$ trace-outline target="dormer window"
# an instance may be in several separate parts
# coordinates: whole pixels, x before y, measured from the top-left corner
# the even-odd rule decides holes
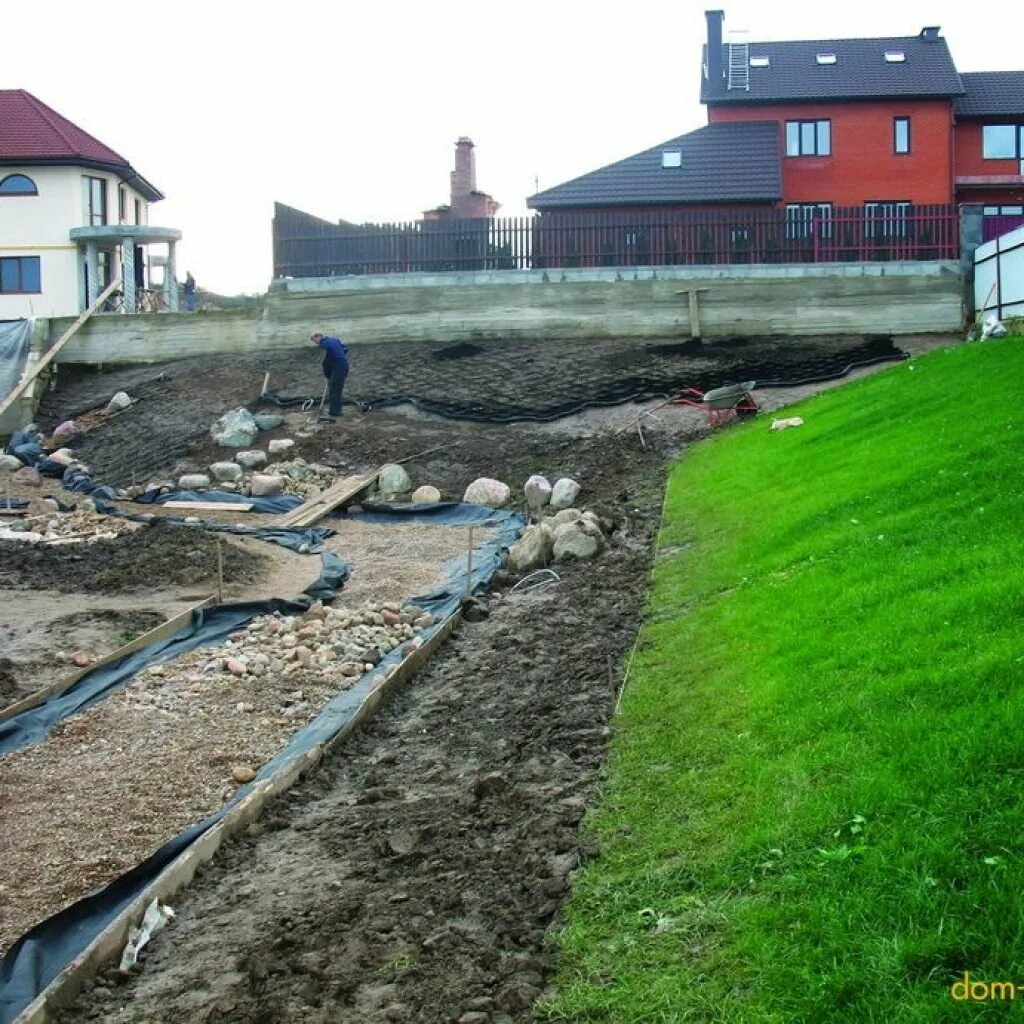
[[[749,65],[753,68],[765,68],[770,66],[770,59],[766,56],[755,56],[750,58]]]
[[[835,65],[837,61],[837,57],[835,53],[817,53],[816,60],[817,64],[822,65]]]
[[[12,174],[0,179],[0,195],[7,196],[38,196],[38,190],[34,181],[26,175],[20,174]]]
[[[681,168],[682,164],[682,154],[680,150],[671,150],[667,151],[663,151],[661,164],[662,168]]]
[[[904,51],[886,51],[884,55],[885,61],[889,63],[900,63],[905,62],[906,58]]]

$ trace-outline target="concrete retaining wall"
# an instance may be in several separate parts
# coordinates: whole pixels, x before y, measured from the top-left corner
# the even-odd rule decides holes
[[[61,362],[97,364],[158,361],[212,353],[248,352],[305,344],[312,329],[338,334],[353,344],[420,340],[441,344],[486,339],[550,340],[563,338],[684,337],[691,335],[687,289],[701,289],[699,315],[702,336],[906,333],[957,331],[963,322],[963,280],[956,262],[580,270],[390,275],[274,282],[262,312],[95,316],[66,347]],[[57,337],[71,321],[52,320],[50,338]]]

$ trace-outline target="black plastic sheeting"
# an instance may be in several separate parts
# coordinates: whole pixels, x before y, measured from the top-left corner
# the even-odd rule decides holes
[[[169,841],[148,859],[119,878],[29,930],[0,961],[0,1024],[10,1024],[44,989],[77,956],[186,848],[226,815],[260,781],[272,776],[297,756],[336,735],[350,721],[365,698],[402,655],[400,649],[390,654],[351,688],[332,699],[311,722],[294,735],[288,745],[261,769],[253,783],[239,788],[229,802],[216,813]],[[340,517],[369,522],[413,522],[493,528],[496,535],[473,550],[472,580],[467,580],[466,558],[455,558],[446,566],[447,580],[441,587],[410,601],[435,615],[437,623],[420,634],[424,642],[440,628],[445,618],[457,610],[468,589],[475,592],[485,585],[502,563],[502,550],[512,545],[526,524],[521,514],[458,504],[440,503],[426,506],[375,507],[364,512]],[[301,603],[276,600],[215,607],[203,611],[192,631],[201,638],[190,647],[164,642],[130,656],[119,667],[109,666],[96,672],[125,673],[102,688],[96,699],[127,681],[130,675],[195,647],[216,643],[257,615],[303,608]],[[64,716],[89,705],[88,701],[64,710]],[[325,559],[325,583],[330,584],[330,563]],[[75,684],[78,691],[94,673]],[[44,728],[50,728],[57,719],[52,718]]]
[[[866,339],[864,343],[839,353],[821,353],[803,367],[783,365],[766,359],[734,360],[727,369],[717,369],[710,365],[698,371],[690,369],[676,381],[672,375],[630,372],[628,364],[621,366],[621,375],[612,382],[597,386],[595,392],[585,399],[573,399],[541,409],[507,403],[500,405],[424,398],[417,394],[395,393],[356,403],[363,412],[406,404],[441,418],[491,423],[549,422],[579,413],[589,408],[601,408],[673,397],[685,387],[695,387],[702,391],[754,379],[759,388],[793,387],[839,379],[859,368],[907,359],[909,355],[894,346],[889,336]],[[675,346],[651,346],[657,354],[668,355],[667,348],[679,349],[677,353],[706,358],[718,345],[705,349],[686,341]],[[310,399],[301,397],[284,397],[269,391],[251,403],[254,407],[263,402],[280,406],[296,406]],[[793,376],[781,377],[775,374],[791,369]]]
[[[11,497],[0,500],[0,511],[5,510],[19,510],[29,507],[29,500],[21,499]]]

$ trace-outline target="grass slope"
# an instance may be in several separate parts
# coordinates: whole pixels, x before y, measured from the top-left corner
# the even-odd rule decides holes
[[[555,998],[541,1008],[542,1018],[561,1021],[908,1022],[1003,1019],[1008,1005],[954,1002],[950,986],[966,970],[982,980],[1024,982],[1024,582],[1024,342],[1019,339],[940,351],[801,404],[805,427],[773,434],[764,420],[723,432],[694,450],[671,474],[648,622],[634,662],[601,806],[589,821],[603,852],[576,880]]]

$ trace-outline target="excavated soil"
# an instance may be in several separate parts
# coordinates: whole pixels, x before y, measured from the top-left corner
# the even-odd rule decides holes
[[[217,577],[217,537],[193,528],[167,526],[157,524],[108,540],[57,548],[0,541],[0,587],[22,589],[45,589],[110,593],[178,584],[191,585],[215,581]],[[252,582],[260,577],[265,560],[250,550],[244,550],[228,540],[222,540],[224,582]]]

